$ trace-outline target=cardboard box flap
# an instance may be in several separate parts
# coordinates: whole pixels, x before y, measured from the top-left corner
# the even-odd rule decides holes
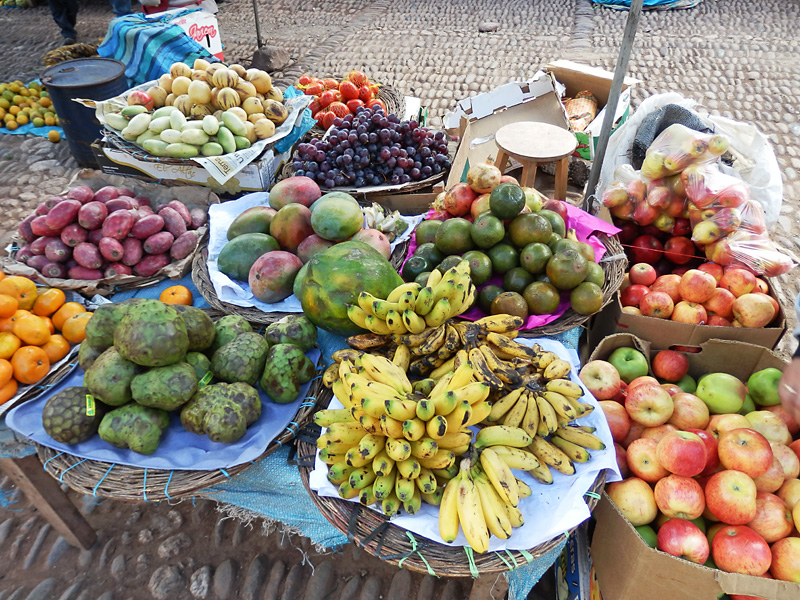
[[[598,102],[598,108],[604,107],[608,101],[609,92],[614,73],[606,70],[577,63],[567,60],[558,60],[545,66],[546,71],[555,76],[555,80],[565,85],[567,96],[571,97],[583,90],[590,89]],[[626,76],[623,80],[623,89],[636,84],[641,80]],[[619,114],[614,117],[622,116]]]
[[[690,354],[690,374],[695,377],[708,373],[723,372],[739,377],[743,373],[752,373],[770,367],[783,369],[786,363],[778,355],[764,347],[738,341],[712,339],[700,344],[700,352]]]
[[[608,336],[603,339],[602,343],[592,349],[589,360],[606,360],[613,351],[622,347],[633,347],[640,351],[647,359],[649,368],[650,358],[650,343],[633,335],[625,333],[621,333]]]

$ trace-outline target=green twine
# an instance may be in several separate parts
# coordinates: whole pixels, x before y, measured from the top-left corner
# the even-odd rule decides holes
[[[474,560],[473,549],[469,546],[464,546],[463,549],[468,558],[470,572],[473,578],[478,578],[480,574],[478,570]]]
[[[601,495],[595,492],[591,491],[587,491],[584,495],[597,500],[601,499]]]
[[[415,538],[411,532],[407,531],[405,533],[410,540],[412,545],[412,548],[409,554],[398,562],[398,567],[402,568],[404,562],[412,553],[417,553],[425,565],[429,574],[438,577],[438,576],[432,568],[426,559],[423,554],[418,551],[418,544]]]
[[[529,563],[533,562],[534,558],[534,556],[527,551],[525,550],[519,550],[520,553],[526,560]]]

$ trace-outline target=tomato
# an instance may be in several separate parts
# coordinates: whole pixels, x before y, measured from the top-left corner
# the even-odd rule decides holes
[[[362,72],[357,70],[352,70],[348,75],[348,80],[352,81],[355,85],[359,87],[367,83],[367,79],[366,75]]]
[[[298,83],[299,86],[305,86],[309,85],[312,81],[311,77],[307,75],[304,75],[299,78]]]
[[[367,102],[366,106],[369,108],[373,109],[376,107],[380,107],[385,113],[386,111],[386,107],[383,101],[379,99],[374,99]]]
[[[370,101],[373,97],[370,88],[366,85],[362,85],[359,89],[359,97],[362,101],[366,103]]]
[[[370,89],[373,95],[373,97],[377,98],[379,91],[379,87],[378,85],[373,83],[369,83],[368,86]]]
[[[339,89],[343,99],[346,100],[359,99],[359,90],[357,86],[352,82],[347,79],[340,84]]]
[[[322,107],[321,106],[319,102],[318,98],[314,98],[311,103],[310,103],[308,108],[310,109],[312,117],[314,117]]]
[[[329,105],[329,110],[339,117],[343,117],[351,113],[351,112],[346,105],[340,102],[334,102]]]
[[[336,90],[332,90],[334,93],[334,102],[343,102],[343,98],[340,91],[337,88]]]
[[[323,115],[322,120],[322,125],[326,130],[332,126],[334,119],[338,116],[334,112],[328,111]]]
[[[315,96],[321,94],[325,91],[322,83],[315,83],[317,82],[309,84],[305,89],[304,92],[307,95],[313,95]]]
[[[335,101],[335,94],[333,90],[326,90],[320,95],[319,100],[320,106],[324,108],[328,106]]]
[[[346,104],[347,108],[355,115],[357,108],[365,106],[364,102],[358,98],[347,100]]]
[[[330,112],[328,108],[327,107],[325,108],[320,108],[314,115],[315,120],[317,121],[318,125],[323,126],[323,119],[324,115]]]
[[[329,89],[338,89],[339,85],[337,81],[331,78],[327,78],[323,80],[323,86],[324,84],[326,90]]]

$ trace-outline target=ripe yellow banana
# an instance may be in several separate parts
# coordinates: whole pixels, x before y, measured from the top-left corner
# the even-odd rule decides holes
[[[533,452],[540,461],[566,475],[571,475],[575,473],[575,469],[571,459],[559,448],[555,446],[540,436],[536,436],[531,444],[528,448]]]
[[[418,283],[413,282],[409,282],[400,285],[391,292],[389,294],[386,300],[389,302],[398,302],[400,298],[405,292],[410,291],[417,293],[419,292],[420,286]]]
[[[573,443],[588,449],[601,450],[605,449],[605,445],[599,437],[588,431],[576,426],[567,426],[563,427],[559,427],[556,433],[560,437]]]
[[[404,371],[407,371],[409,367],[411,359],[411,354],[410,350],[406,345],[399,344],[396,349],[393,357],[392,362]]]
[[[435,469],[447,469],[452,466],[456,459],[455,454],[450,450],[443,448],[439,448],[434,456],[429,458],[419,458],[418,460],[421,466],[432,470]]]
[[[480,463],[488,479],[491,483],[500,498],[505,502],[513,506],[517,505],[519,501],[519,491],[516,480],[507,464],[504,462],[493,448],[484,448],[480,455]]]
[[[447,424],[447,431],[459,431],[469,420],[472,413],[472,406],[466,401],[462,401],[457,404],[455,409],[447,415],[445,417]]]
[[[466,401],[471,405],[475,405],[484,401],[487,399],[491,391],[488,385],[481,382],[477,382],[473,381],[459,388],[454,389],[453,391],[459,401]]]
[[[324,448],[319,451],[319,457],[322,462],[329,465],[337,463],[346,458],[346,453],[340,453],[334,452],[328,448]]]
[[[413,311],[418,292],[408,291],[403,293],[397,303],[399,308],[399,312],[403,312],[407,310],[411,310]]]
[[[525,388],[520,387],[514,389],[498,400],[492,405],[492,409],[488,418],[489,422],[498,422],[515,404],[521,395],[525,392]]]
[[[332,484],[337,486],[349,479],[350,473],[356,468],[347,465],[345,461],[341,460],[329,466],[327,478]]]
[[[398,474],[395,483],[395,493],[398,499],[402,502],[410,501],[413,497],[416,489],[416,485],[413,480],[403,477]]]
[[[395,462],[391,457],[390,459],[384,447],[384,449],[373,458],[372,465],[373,471],[379,476],[385,476],[391,474],[394,468]]]
[[[386,440],[385,436],[374,434],[368,434],[361,439],[358,446],[358,451],[366,458],[373,459],[384,449]]]
[[[472,480],[465,471],[458,482],[456,503],[460,525],[469,544],[475,552],[482,553],[488,551],[489,543],[489,532],[481,506],[479,494]]]
[[[440,486],[431,494],[421,493],[422,501],[430,505],[435,506],[439,506],[442,500],[444,491],[444,487]]]
[[[428,328],[422,332],[418,334],[410,334],[410,333],[400,336],[400,343],[401,343],[410,347],[416,347],[423,343],[426,339],[436,331],[436,328]]]
[[[386,497],[382,500],[381,505],[382,512],[387,516],[390,517],[398,513],[402,504],[394,492],[392,492]]]
[[[366,467],[356,468],[350,475],[348,480],[351,487],[356,490],[360,490],[373,483],[376,478],[375,472],[368,466]]]
[[[476,379],[485,383],[493,390],[503,390],[505,386],[504,382],[496,376],[487,363],[483,354],[479,348],[475,347],[470,350],[468,354],[468,358],[473,367]]]
[[[334,362],[326,368],[324,372],[323,371],[322,382],[326,388],[331,389],[334,383],[339,377],[338,373],[339,369],[338,363]]]
[[[413,480],[420,476],[421,466],[417,459],[410,457],[402,461],[396,463],[397,472],[398,476]]]
[[[429,377],[435,379],[439,379],[446,374],[450,372],[454,372],[456,368],[456,358],[458,355],[450,358],[439,366],[429,373]]]
[[[542,375],[548,380],[560,379],[568,376],[571,370],[571,364],[562,359],[556,359],[545,368]]]
[[[411,455],[416,458],[431,458],[435,456],[439,448],[438,442],[432,438],[428,437],[424,437],[418,440],[410,442],[411,450]]]
[[[524,520],[521,512],[518,507],[512,506],[507,506],[508,511],[511,524],[512,528],[517,528],[524,525]]]
[[[380,424],[380,419],[375,418],[365,414],[359,416],[358,420],[360,424],[365,431],[370,434],[379,434],[383,433]],[[353,410],[356,411],[355,407]]]
[[[535,469],[540,463],[536,456],[526,449],[499,445],[501,446],[493,446],[492,450],[496,452],[501,459],[512,469],[528,470]]]
[[[445,483],[458,476],[460,469],[458,464],[454,461],[452,465],[445,469],[431,469],[434,474],[440,482],[440,486],[443,482]]]
[[[474,369],[472,365],[469,361],[465,361],[455,370],[452,377],[446,385],[446,389],[449,391],[459,390],[473,381]]]
[[[427,326],[425,319],[409,308],[406,308],[401,314],[403,323],[409,332],[414,333],[420,333],[425,330]]]
[[[504,333],[518,329],[523,325],[524,321],[521,317],[503,314],[487,316],[475,321],[475,324],[480,326],[489,332]]]
[[[454,541],[458,535],[459,527],[459,517],[457,509],[458,497],[458,489],[460,478],[453,478],[446,484],[439,507],[439,516],[438,523],[440,535],[445,542],[449,543]]]
[[[442,415],[435,415],[433,418],[426,422],[426,431],[429,437],[435,440],[439,439],[447,433],[448,427],[446,417]]]
[[[442,271],[438,270],[439,269],[434,269],[429,275],[425,285],[432,288],[436,286],[442,279],[443,275]]]
[[[397,463],[405,460],[411,456],[411,448],[409,442],[404,439],[388,438],[386,442],[385,448],[387,455]]]
[[[437,482],[432,470],[424,468],[420,468],[419,476],[415,479],[415,483],[422,494],[434,494],[438,486]]]
[[[451,299],[455,296],[457,282],[455,278],[445,273],[444,277],[437,285],[433,287],[433,298],[434,308],[440,299],[447,299],[449,304]]]
[[[527,398],[527,406],[525,414],[520,425],[520,428],[527,432],[532,437],[537,435],[540,419],[538,404],[534,396],[529,391],[524,394]]]
[[[429,420],[435,415],[435,406],[431,400],[425,398],[418,401],[416,405],[416,416],[423,421],[427,422]]]
[[[537,356],[536,363],[537,368],[543,371],[545,369],[554,361],[560,359],[556,354],[552,352],[547,351],[541,353]]]
[[[396,310],[389,310],[386,316],[385,323],[390,333],[397,335],[401,335],[409,331],[402,319],[402,313]]]
[[[486,335],[486,339],[489,344],[495,346],[509,355],[530,360],[537,357],[533,349],[519,343],[501,334],[489,331]]]
[[[422,499],[422,495],[419,489],[415,487],[414,493],[411,499],[403,503],[403,508],[406,513],[410,515],[414,515],[420,510],[421,506]]]
[[[432,327],[441,325],[452,316],[452,312],[450,300],[444,296],[443,298],[439,299],[429,313],[425,315],[424,320],[427,325]]]
[[[528,484],[521,480],[517,478],[517,482],[521,499],[528,497],[532,495],[532,490]],[[537,458],[537,463],[539,462]]]
[[[368,376],[374,380],[383,383],[392,387],[404,394],[410,394],[414,390],[404,371],[384,357],[373,355],[366,352],[362,357],[362,364]]]
[[[498,445],[502,445],[516,447],[526,447],[532,443],[532,437],[521,429],[509,427],[501,425],[493,425],[482,429],[477,433],[474,445],[477,449],[485,448]]]
[[[547,464],[540,460],[540,465],[536,468],[528,470],[529,474],[540,483],[547,485],[553,484],[553,477]]]
[[[454,391],[445,391],[434,395],[432,394],[430,399],[434,406],[434,410],[437,415],[446,416],[453,412],[453,411],[459,403],[458,397]]]
[[[393,399],[384,401],[385,412],[388,416],[401,422],[408,419],[412,419],[416,417],[416,403],[414,400],[406,399]]]
[[[374,504],[377,500],[374,494],[372,486],[368,486],[360,490],[358,498],[360,503],[365,506],[370,506]]]
[[[538,430],[537,430],[540,436],[548,436],[555,432],[558,426],[558,415],[552,406],[545,398],[538,394],[534,394],[538,406],[540,419]]]
[[[471,431],[461,429],[447,434],[435,441],[439,448],[448,448],[458,447],[470,443],[472,439],[472,435]]]
[[[422,317],[426,316],[432,310],[436,300],[434,294],[433,286],[427,285],[420,289],[414,304],[414,312],[415,312]]]
[[[450,298],[450,316],[456,316],[462,314],[469,307],[470,287],[470,283],[469,281],[465,283],[457,283],[455,291],[451,300]]]
[[[550,391],[559,393],[570,399],[578,399],[584,395],[583,388],[573,381],[563,378],[558,378],[547,381],[546,385],[546,389]]]
[[[414,418],[403,421],[402,425],[404,438],[411,442],[419,440],[425,436],[426,432],[426,423],[418,418]]]
[[[485,401],[481,401],[473,405],[471,414],[465,425],[465,426],[469,427],[485,421],[491,411],[491,404]]]
[[[359,423],[353,422],[347,422],[345,423],[334,423],[329,426],[325,434],[328,440],[334,443],[353,444],[357,444],[366,433]]]
[[[360,308],[368,314],[376,315],[373,305],[373,302],[381,300],[370,293],[363,290],[357,297],[357,303]],[[379,317],[385,319],[385,315]]]
[[[382,500],[390,496],[394,492],[396,476],[395,471],[389,474],[381,476],[377,476],[372,485],[373,493],[376,499]]]
[[[363,309],[358,304],[351,304],[347,306],[348,318],[356,325],[364,329],[368,329],[366,322],[366,318],[371,315]]]
[[[502,424],[509,427],[519,428],[527,411],[528,399],[528,394],[522,394],[514,405],[504,416],[501,420]]]
[[[420,394],[423,396],[429,396],[436,383],[435,379],[429,378],[419,380],[412,382],[412,385],[414,393]]]
[[[354,421],[348,409],[344,408],[342,409],[323,409],[314,414],[314,423],[321,427],[327,427],[332,424],[338,422],[345,422]]]
[[[569,422],[576,419],[579,416],[572,403],[564,396],[558,392],[548,391],[543,391],[541,394],[553,408],[559,417]]]
[[[360,491],[355,489],[350,485],[349,480],[341,483],[338,488],[338,492],[339,496],[345,499],[349,499],[357,497]]]
[[[367,315],[364,320],[365,328],[376,334],[386,335],[395,332],[390,329],[387,322],[373,315]]]
[[[557,435],[553,435],[551,438],[551,443],[560,449],[566,454],[575,462],[584,463],[589,461],[591,457],[587,449],[563,438]]]
[[[369,465],[372,459],[364,457],[360,452],[358,446],[354,446],[348,450],[344,456],[346,462],[349,465],[356,468],[360,468]]]
[[[508,511],[504,503],[497,494],[489,481],[483,473],[473,479],[479,494],[485,522],[491,534],[501,539],[508,539],[512,532]]]

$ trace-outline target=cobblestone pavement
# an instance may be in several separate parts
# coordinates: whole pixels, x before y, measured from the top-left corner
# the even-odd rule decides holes
[[[266,536],[232,521],[219,521],[212,502],[136,505],[108,501],[98,504],[70,493],[99,533],[100,541],[88,553],[71,549],[23,499],[0,512],[0,600],[55,598],[62,600],[191,598],[186,586],[193,584],[194,597],[225,598],[462,598],[470,593],[470,581],[434,580],[388,567],[348,547],[341,554],[319,555],[301,537],[288,539],[275,533]],[[435,126],[456,100],[529,75],[548,62],[562,57],[612,70],[628,13],[593,7],[588,0],[539,1],[509,0],[501,4],[487,0],[409,0],[259,1],[264,42],[287,49],[291,64],[273,77],[288,84],[303,73],[342,74],[356,67],[407,94],[421,96]],[[787,0],[709,0],[689,11],[650,12],[643,14],[628,72],[642,82],[633,90],[633,107],[652,94],[674,90],[701,103],[701,110],[756,124],[771,140],[784,176],[784,202],[779,221],[771,233],[783,249],[797,256],[800,245],[800,155],[795,140],[800,134],[800,95],[795,84],[800,77],[800,4]],[[54,145],[42,139],[0,134],[0,243],[9,240],[13,227],[45,196],[61,191],[78,168],[65,143]],[[45,6],[24,10],[0,8],[0,81],[32,79],[44,70],[39,57],[59,44],[58,31]],[[229,0],[220,5],[219,21],[227,59],[248,65],[256,48],[251,1]],[[105,0],[82,0],[77,29],[82,42],[102,37],[113,13]],[[788,274],[773,281],[784,306],[789,307],[798,290],[798,274]],[[493,33],[478,33],[479,25],[490,20],[500,25]],[[796,343],[787,335],[778,349],[788,353]],[[9,482],[0,482],[0,487],[11,491]],[[789,310],[790,327],[796,321]]]

